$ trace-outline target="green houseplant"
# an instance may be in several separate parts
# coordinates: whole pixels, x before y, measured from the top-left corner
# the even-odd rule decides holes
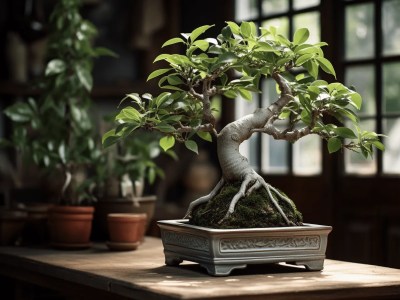
[[[158,143],[160,136],[157,132],[150,132],[140,131],[135,133],[135,136],[129,140],[119,141],[117,147],[104,150],[98,150],[98,160],[95,165],[95,182],[97,191],[96,196],[98,200],[95,205],[95,215],[94,224],[99,238],[105,238],[107,230],[107,215],[111,213],[147,213],[147,227],[153,218],[157,197],[154,195],[148,195],[144,194],[145,184],[153,185],[157,177],[163,178],[164,174],[163,170],[157,163],[157,158],[163,153],[161,148]],[[166,153],[175,158],[175,154],[171,149]]]
[[[50,17],[50,33],[48,43],[48,61],[43,79],[39,82],[40,96],[37,100],[31,98],[26,102],[19,102],[7,108],[4,112],[15,124],[12,140],[13,146],[51,174],[54,183],[58,177],[64,178],[59,185],[58,202],[63,205],[52,208],[49,216],[50,234],[53,245],[63,247],[84,247],[89,245],[93,207],[90,203],[92,199],[89,187],[86,183],[85,174],[95,152],[95,145],[91,119],[89,115],[89,110],[91,101],[90,94],[92,87],[92,72],[93,58],[98,56],[113,53],[103,48],[93,48],[91,43],[96,34],[96,28],[89,22],[83,19],[79,12],[80,0],[63,0],[57,2]],[[64,227],[64,223],[76,226],[71,233]]]
[[[321,236],[318,228],[303,225],[301,216],[294,204],[283,192],[272,186],[251,167],[247,159],[239,153],[239,145],[256,133],[265,133],[277,139],[293,142],[309,134],[317,135],[326,141],[330,153],[345,149],[361,152],[365,157],[372,156],[373,147],[383,150],[378,134],[361,130],[356,112],[361,107],[362,99],[358,93],[338,82],[329,83],[318,78],[319,69],[335,77],[334,67],[324,56],[322,48],[327,43],[307,44],[309,32],[305,27],[296,31],[292,41],[277,33],[274,27],[257,29],[254,23],[243,21],[240,25],[228,21],[217,38],[198,39],[211,26],[207,25],[199,27],[190,33],[169,40],[162,45],[180,44],[184,46],[184,54],[161,54],[154,60],[167,62],[168,67],[156,70],[149,75],[148,80],[161,76],[159,86],[169,91],[157,96],[130,94],[132,105],[122,108],[116,119],[118,126],[103,137],[106,144],[126,138],[138,128],[152,129],[164,133],[159,144],[166,150],[172,148],[176,141],[183,142],[188,149],[197,152],[196,136],[209,141],[216,140],[222,178],[210,193],[192,202],[187,211],[188,221],[161,224],[167,264],[178,264],[183,258],[199,262],[213,275],[227,275],[232,269],[243,267],[248,263],[263,262],[290,261],[305,265],[310,269],[318,270],[322,268],[324,253],[312,251],[326,247],[326,238],[329,228],[319,228],[325,232]],[[259,92],[259,81],[262,76],[271,77],[276,83],[280,95],[270,106],[257,109],[252,113],[230,123],[218,132],[211,107],[211,100],[214,95],[221,94],[229,98],[235,98],[239,95],[250,101],[253,94]],[[296,248],[287,256],[279,249],[273,253],[276,259],[259,256],[259,244],[263,250],[279,245],[297,245],[304,244],[310,256]],[[242,234],[250,234],[242,228],[256,228],[256,236],[252,240],[224,241],[219,237],[224,233],[236,237],[237,233],[231,232],[232,227]],[[286,244],[287,232],[291,227],[302,235],[308,227],[314,233],[305,240]],[[275,235],[283,234],[285,240],[272,240],[259,230],[264,227],[271,227]],[[247,261],[244,254],[237,252],[241,247],[254,256],[254,261]],[[275,124],[281,120],[287,120],[287,126],[282,130]],[[314,245],[312,236],[323,243]],[[252,244],[256,249],[247,249],[246,244]],[[283,231],[277,231],[280,226],[285,226]],[[189,233],[184,227],[194,230]],[[235,70],[239,75],[231,76]],[[172,224],[178,229],[174,232]],[[214,228],[207,231],[203,228]]]

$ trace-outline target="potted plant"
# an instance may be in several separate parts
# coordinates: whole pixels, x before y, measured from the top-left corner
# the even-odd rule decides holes
[[[309,134],[317,135],[326,141],[330,153],[345,149],[361,152],[365,157],[372,156],[373,148],[384,149],[378,134],[361,130],[356,112],[361,107],[362,99],[358,93],[338,82],[329,83],[318,78],[319,69],[335,77],[334,67],[324,56],[322,48],[326,43],[307,44],[309,32],[306,28],[297,29],[292,41],[279,34],[274,27],[257,29],[253,22],[243,22],[239,25],[229,21],[216,38],[199,39],[200,35],[213,26],[206,25],[195,29],[189,34],[183,34],[164,43],[163,47],[173,44],[184,45],[184,54],[161,54],[154,60],[167,62],[168,67],[156,70],[149,75],[148,80],[161,76],[158,86],[171,91],[155,96],[130,94],[132,104],[121,109],[116,119],[119,125],[104,136],[111,141],[126,138],[139,127],[159,131],[165,135],[160,140],[161,147],[165,150],[172,148],[176,141],[183,142],[188,149],[197,152],[196,136],[209,141],[216,140],[218,157],[223,177],[210,193],[192,202],[186,215],[190,220],[159,221],[167,265],[177,265],[184,259],[200,263],[213,275],[228,275],[232,269],[245,267],[249,263],[291,262],[304,265],[311,270],[322,270],[328,234],[332,227],[304,223],[293,202],[283,192],[267,183],[250,165],[247,159],[240,154],[239,145],[254,134],[263,133],[278,139],[293,142]],[[250,101],[253,93],[259,93],[259,83],[262,76],[272,78],[276,83],[279,96],[268,107],[258,108],[254,112],[228,124],[218,132],[211,107],[212,97],[219,94],[231,98],[241,97]],[[286,128],[282,129],[275,124],[286,119]]]
[[[143,195],[146,184],[153,185],[157,177],[164,178],[164,173],[162,169],[158,164],[156,160],[162,152],[162,150],[158,143],[160,134],[141,131],[135,133],[135,137],[128,140],[118,142],[118,147],[105,149],[110,151],[99,152],[98,160],[95,164],[95,182],[97,191],[96,196],[98,200],[95,205],[95,216],[94,223],[96,234],[96,238],[102,239],[106,237],[107,233],[107,215],[113,213],[134,213],[147,215],[146,230],[153,217],[157,198],[155,195]],[[175,159],[176,157],[175,153],[171,150],[166,152]]]
[[[57,2],[50,17],[50,33],[48,43],[48,61],[43,79],[39,82],[40,96],[38,100],[30,98],[25,102],[18,102],[6,109],[5,113],[15,124],[12,140],[12,145],[26,156],[30,157],[35,163],[45,169],[51,175],[51,184],[55,184],[58,191],[57,196],[60,205],[51,208],[49,214],[49,226],[51,242],[55,247],[78,248],[90,246],[89,239],[94,208],[90,203],[92,199],[90,188],[86,183],[85,178],[87,168],[91,161],[95,145],[91,119],[89,115],[89,110],[91,101],[90,94],[92,87],[92,64],[93,58],[103,55],[113,55],[105,48],[93,48],[91,44],[96,34],[96,29],[92,24],[82,18],[79,12],[80,2],[76,0],[62,0]],[[71,225],[75,227],[70,231],[65,225]]]

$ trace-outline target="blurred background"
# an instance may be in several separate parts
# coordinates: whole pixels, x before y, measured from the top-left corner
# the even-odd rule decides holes
[[[128,92],[159,94],[156,81],[146,83],[147,75],[158,66],[151,64],[157,55],[166,51],[180,51],[173,46],[165,50],[160,47],[166,40],[205,24],[216,24],[207,34],[213,37],[224,25],[226,20],[253,21],[259,26],[276,26],[281,33],[291,37],[296,29],[306,27],[310,30],[310,42],[326,41],[329,45],[325,50],[326,57],[332,61],[337,73],[337,80],[355,87],[364,100],[360,116],[365,129],[385,134],[384,143],[387,150],[367,160],[350,152],[329,155],[324,142],[311,136],[293,144],[273,140],[269,137],[256,135],[241,147],[242,153],[248,157],[255,169],[271,183],[286,192],[296,203],[308,223],[332,225],[334,229],[329,240],[328,257],[338,259],[396,267],[400,267],[400,204],[398,192],[400,181],[400,18],[400,0],[200,0],[138,0],[134,1],[112,0],[85,0],[82,7],[83,16],[93,22],[100,32],[94,44],[112,49],[119,58],[106,57],[96,60],[93,72],[94,80],[92,114],[97,130],[101,134],[107,130],[107,123],[104,118],[115,113],[119,102]],[[0,110],[18,101],[26,101],[29,96],[37,97],[39,92],[32,89],[32,85],[43,73],[46,63],[46,46],[48,18],[56,0],[8,0],[0,2]],[[154,221],[158,219],[181,218],[189,202],[210,191],[220,177],[214,144],[202,143],[198,157],[179,146],[175,148],[179,161],[161,155],[154,158],[155,163],[165,172],[165,177],[158,177],[153,184],[145,183],[144,194],[157,196],[155,213],[148,234],[158,235]],[[1,148],[0,153],[0,206],[17,208],[19,204],[52,203],[49,181],[37,168],[27,163],[13,149]],[[271,80],[265,78],[262,82],[262,94],[255,95],[252,102],[219,98],[213,99],[213,104],[219,111],[217,123],[221,126],[276,99],[276,89]],[[0,114],[0,138],[10,138],[13,124],[4,114]],[[322,78],[332,82],[334,78],[321,73]]]

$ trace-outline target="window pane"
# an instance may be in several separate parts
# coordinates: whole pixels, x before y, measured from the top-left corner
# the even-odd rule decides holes
[[[262,85],[262,107],[266,107],[268,106],[278,99],[278,94],[276,84],[274,80],[270,78],[263,80]]]
[[[385,150],[383,153],[383,172],[387,174],[400,174],[400,117],[395,119],[388,119],[384,120],[384,134],[389,137],[384,139],[385,146]]]
[[[320,0],[294,0],[294,1],[293,5],[295,10],[297,10],[306,8],[319,5],[320,4]]]
[[[289,144],[285,141],[281,141],[275,140],[271,137],[265,134],[261,134],[262,149],[261,154],[262,172],[272,174],[277,173],[281,174],[283,173],[287,173],[289,169],[288,164],[288,150]],[[275,81],[271,79],[267,79],[262,82],[262,107],[268,107],[270,104],[278,99],[278,93],[277,93]],[[279,124],[276,126],[283,128],[285,122],[281,122],[280,127]]]
[[[263,133],[261,137],[262,139],[262,156],[261,160],[262,164],[262,172],[269,174],[278,174],[287,173],[289,169],[288,164],[288,151],[289,143],[285,141],[279,140],[275,140],[270,136]]]
[[[307,42],[308,43],[315,43],[320,42],[320,13],[318,12],[308,12],[310,13],[306,13],[295,15],[294,18],[294,30],[301,28],[308,28],[310,32],[310,36]]]
[[[383,109],[384,113],[389,113],[400,112],[400,97],[399,99],[400,91],[400,86],[399,82],[400,78],[400,62],[394,63],[388,63],[383,65]]]
[[[399,20],[400,12],[400,1],[396,0],[384,1],[382,9],[382,19],[383,41],[383,51],[384,55],[393,55],[400,54],[400,18]]]
[[[249,161],[251,166],[257,171],[259,163],[258,144],[259,134],[253,134],[251,138],[241,144],[239,150],[242,155],[246,157]],[[258,107],[257,98],[257,94],[253,94],[253,101],[250,102],[245,100],[241,97],[237,97],[235,105],[235,119],[237,119],[248,114],[252,113]]]
[[[345,82],[347,86],[354,86],[357,92],[361,94],[363,101],[361,109],[360,114],[367,115],[376,115],[375,94],[375,86],[374,84],[375,80],[375,76],[374,67],[371,65],[366,65],[364,66],[356,66],[347,68],[345,74]]]
[[[273,15],[274,14],[287,12],[289,8],[289,5],[288,0],[263,0],[262,3],[262,14],[265,16]]]
[[[373,3],[369,4],[360,4],[348,6],[346,7],[345,28],[345,42],[346,40],[345,55],[346,59],[361,59],[374,57],[374,28],[373,7]]]
[[[247,20],[257,18],[258,14],[257,5],[257,0],[236,0],[235,3],[235,17],[237,21]]]
[[[277,32],[287,37],[289,36],[289,19],[286,17],[282,17],[280,18],[275,18],[267,20],[262,22],[262,27],[266,27],[273,26],[277,28]]]
[[[321,139],[317,136],[313,135],[309,135],[301,139],[294,143],[293,148],[293,171],[295,175],[319,175],[322,171],[322,166],[321,143]]]
[[[344,151],[345,165],[345,172],[349,174],[367,175],[371,175],[377,173],[377,168],[376,159],[369,159],[371,158],[365,159],[363,155],[352,151],[346,150]],[[374,120],[364,120],[360,122],[360,126],[363,130],[374,131],[376,130],[376,124]],[[348,126],[352,125],[349,122]]]

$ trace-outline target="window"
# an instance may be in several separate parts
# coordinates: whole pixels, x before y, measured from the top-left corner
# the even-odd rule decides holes
[[[363,106],[360,113],[361,125],[363,129],[378,132],[388,136],[382,139],[386,147],[386,152],[377,151],[374,159],[366,160],[358,154],[348,151],[344,151],[344,174],[357,176],[394,175],[400,174],[400,53],[400,0],[344,0],[332,1],[331,8],[337,9],[339,18],[330,22],[335,22],[334,35],[330,44],[343,45],[343,49],[337,49],[331,59],[338,70],[338,80],[349,86],[354,86],[363,97]],[[321,34],[321,21],[325,17],[324,4],[319,0],[236,0],[236,12],[237,20],[253,21],[259,26],[276,26],[282,34],[290,37],[297,28],[306,27],[310,30],[310,42],[319,42]],[[261,172],[271,174],[317,175],[322,173],[322,142],[316,137],[308,136],[291,145],[282,141],[272,141],[271,137],[261,135],[252,137],[251,141],[241,147],[244,154],[259,153],[255,158],[251,157],[253,166]],[[277,97],[274,82],[267,78],[262,84],[262,95],[255,95],[253,106],[265,106]],[[249,105],[246,101],[237,101],[238,111],[243,112],[245,107],[250,110]]]
[[[266,135],[254,135],[251,139],[241,145],[241,152],[249,158],[252,166],[264,173],[275,174],[316,175],[322,173],[322,164],[321,141],[317,136],[308,136],[300,140],[292,145],[284,141],[276,141],[272,138]],[[273,26],[277,27],[278,31],[286,36],[292,36],[295,30],[299,28],[306,27],[310,30],[310,36],[309,41],[315,43],[320,41],[320,15],[319,8],[320,0],[236,0],[236,16],[238,21],[246,20],[255,22],[259,26],[266,27]],[[262,91],[262,95],[254,95],[252,105],[243,100],[237,102],[237,110],[238,116],[244,113],[253,111],[255,107],[262,106],[266,106],[277,99],[277,94],[274,80],[269,79],[264,79],[261,85]]]
[[[345,21],[344,27],[345,35],[344,59],[345,83],[356,87],[363,97],[363,106],[360,116],[364,129],[381,132],[390,138],[384,138],[386,149],[384,153],[376,153],[376,159],[372,160],[361,159],[352,153],[345,153],[345,172],[349,174],[367,175],[380,174],[400,174],[400,87],[399,83],[400,73],[400,21],[398,17],[400,13],[400,0],[393,0],[372,1],[343,1],[344,5]]]

